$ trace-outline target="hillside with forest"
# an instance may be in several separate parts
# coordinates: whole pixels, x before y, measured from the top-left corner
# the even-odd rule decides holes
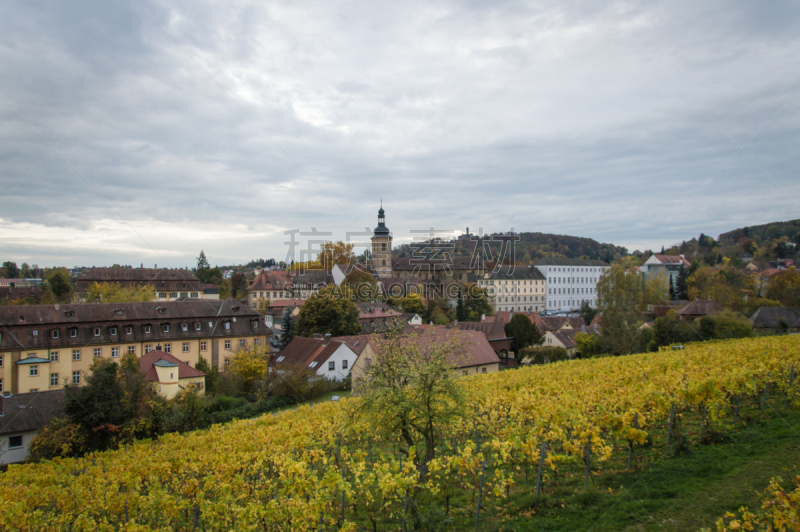
[[[610,263],[628,255],[628,250],[624,247],[599,242],[590,238],[535,232],[523,232],[512,235],[504,234],[486,235],[482,240],[474,235],[461,237],[453,241],[433,242],[428,241],[402,245],[394,249],[394,256],[399,258],[417,256],[431,253],[422,249],[428,247],[439,249],[454,257],[470,256],[482,250],[487,261],[495,261],[513,259],[516,264],[525,265],[535,263],[538,259],[551,258],[599,259]]]

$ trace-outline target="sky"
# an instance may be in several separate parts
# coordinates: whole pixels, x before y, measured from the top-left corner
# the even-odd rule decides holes
[[[113,2],[4,0],[0,12],[0,259],[43,266],[137,265],[167,267],[194,266],[202,248],[212,265],[243,263],[256,258],[294,259],[323,239],[366,243],[382,200],[395,245],[412,242],[432,230],[440,237],[464,232],[534,231],[588,237],[634,249],[659,249],[704,233],[714,236],[737,227],[800,218],[800,2],[754,1],[485,2],[432,0],[406,2],[123,0]]]

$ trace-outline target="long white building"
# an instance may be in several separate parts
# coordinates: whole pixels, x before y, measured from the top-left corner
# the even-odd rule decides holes
[[[553,259],[542,259],[536,262],[535,267],[546,278],[546,295],[545,310],[552,311],[579,309],[584,301],[588,301],[590,306],[597,307],[597,284],[603,272],[610,268],[609,264],[603,261],[594,259]]]

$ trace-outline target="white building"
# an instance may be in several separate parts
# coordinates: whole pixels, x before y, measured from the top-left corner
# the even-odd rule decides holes
[[[538,260],[534,267],[546,278],[546,301],[545,310],[552,311],[566,311],[579,309],[585,300],[592,307],[597,307],[597,284],[602,274],[611,267],[604,261],[593,259],[553,259]]]
[[[313,338],[295,337],[282,351],[278,352],[275,361],[275,371],[308,371],[326,379],[340,381],[345,379],[349,374],[357,358],[357,354],[344,342],[333,340],[329,337],[324,338]]]
[[[662,274],[666,275],[674,289],[677,285],[677,280],[682,265],[687,271],[691,266],[688,260],[682,255],[671,255],[653,254],[639,269],[645,277]]]
[[[494,311],[505,311],[524,312],[545,310],[546,292],[546,278],[540,271],[530,266],[505,266],[478,276],[477,282],[480,287],[486,289],[489,302],[492,306]]]
[[[0,465],[22,462],[28,456],[30,442],[39,431],[49,424],[50,420],[63,412],[65,397],[65,389],[43,391],[18,394],[7,394],[0,395]]]

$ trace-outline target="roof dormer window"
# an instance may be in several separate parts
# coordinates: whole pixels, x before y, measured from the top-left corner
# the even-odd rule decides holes
[[[60,331],[57,329],[53,329],[51,332],[51,337],[54,339],[58,339],[60,335]]]
[[[170,328],[169,324],[165,323],[166,324],[162,324],[162,332],[167,333],[169,333]]]
[[[68,318],[74,318],[74,311],[68,310],[69,311],[65,311],[65,316]]]
[[[201,324],[202,323],[199,322],[195,323],[195,329],[196,331],[200,331],[201,329]]]
[[[188,331],[188,323],[182,323],[181,326],[181,330],[185,332]]]

